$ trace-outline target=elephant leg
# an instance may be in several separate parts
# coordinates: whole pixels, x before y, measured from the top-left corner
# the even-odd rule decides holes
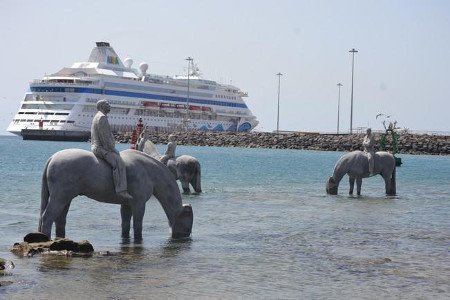
[[[358,178],[356,179],[357,189],[357,195],[360,196],[361,194],[362,178]]]
[[[56,238],[65,238],[65,232],[66,220],[70,205],[70,203],[67,205],[66,205],[61,213],[57,219],[56,217],[55,223]]]
[[[350,177],[349,175],[349,183],[350,187],[349,191],[349,195],[353,195],[353,194],[355,179],[354,177]]]
[[[390,176],[387,176],[383,174],[382,175],[385,182],[385,189],[386,195],[394,195],[396,194],[392,192],[391,180]]]
[[[141,241],[142,239],[142,235],[143,219],[145,212],[145,201],[141,201],[143,202],[141,204],[138,200],[132,208],[133,224],[134,237],[135,241]]]
[[[184,194],[190,194],[189,181],[184,179],[180,179],[181,185],[182,185],[183,193]]]
[[[132,212],[130,205],[128,205],[122,204],[120,209],[121,217],[122,237],[123,238],[128,238],[130,237],[129,233],[130,233],[131,222]]]
[[[394,196],[396,195],[396,169],[395,167],[389,179],[390,187],[389,191],[389,195]]]

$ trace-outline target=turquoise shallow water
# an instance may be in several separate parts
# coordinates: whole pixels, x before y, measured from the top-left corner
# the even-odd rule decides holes
[[[342,181],[338,197],[325,194],[325,182],[342,153],[327,152],[179,146],[176,154],[189,154],[198,158],[202,165],[203,194],[183,196],[183,201],[192,205],[194,213],[194,225],[191,239],[183,242],[170,240],[166,216],[155,199],[147,203],[142,244],[123,244],[120,235],[119,206],[104,204],[82,197],[73,200],[68,217],[67,236],[74,240],[88,239],[98,251],[111,251],[116,255],[107,257],[75,258],[42,256],[19,258],[10,253],[11,246],[37,227],[39,214],[41,172],[46,159],[56,151],[66,148],[90,149],[87,143],[25,141],[15,137],[0,137],[0,226],[2,233],[0,241],[0,257],[13,260],[16,267],[10,274],[0,277],[0,281],[13,281],[12,285],[0,287],[0,298],[11,299],[85,298],[118,299],[183,298],[252,298],[379,299],[444,299],[450,296],[450,157],[401,155],[404,165],[397,169],[397,197],[384,197],[384,182],[380,176],[363,180],[362,197],[349,197],[347,178]],[[122,150],[127,145],[117,145]]]

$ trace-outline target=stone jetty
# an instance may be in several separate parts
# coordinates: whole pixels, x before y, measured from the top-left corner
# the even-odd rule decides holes
[[[70,256],[92,256],[94,249],[91,243],[85,240],[77,242],[67,239],[62,239],[50,240],[45,234],[38,232],[34,232],[26,235],[23,242],[17,243],[14,244],[11,250],[15,255],[30,257],[36,254],[48,254]]]
[[[235,133],[229,132],[183,131],[174,133],[177,137],[177,144],[182,145],[205,146],[232,147],[255,148],[290,149],[312,150],[327,151],[345,151],[362,150],[362,142],[365,134],[326,134],[306,132],[284,132],[279,134],[266,132]],[[398,153],[405,154],[417,154],[446,155],[450,155],[450,136],[419,134],[400,133],[398,140]],[[167,144],[169,133],[150,133],[149,137],[152,142],[156,144]],[[131,140],[129,134],[116,135],[117,142],[127,143]],[[376,149],[378,149],[381,138],[381,134],[375,133]],[[390,142],[388,141],[386,148],[390,150]]]

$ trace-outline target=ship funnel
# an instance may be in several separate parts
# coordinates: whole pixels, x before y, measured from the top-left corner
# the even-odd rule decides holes
[[[128,59],[127,57],[124,61],[124,64],[126,68],[131,68],[131,67],[133,63],[133,59],[128,57]]]
[[[148,69],[148,64],[144,62],[142,62],[139,66],[140,72],[141,70],[141,75],[144,76],[145,76]]]
[[[95,48],[91,52],[88,62],[99,63],[104,64],[104,67],[109,68],[124,68],[124,66],[116,53],[113,49],[108,42],[97,42]]]

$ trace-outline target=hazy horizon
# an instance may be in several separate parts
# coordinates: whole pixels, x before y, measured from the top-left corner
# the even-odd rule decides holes
[[[276,129],[278,73],[282,73],[280,103],[280,130],[301,131],[336,132],[337,122],[338,83],[342,83],[340,113],[340,132],[348,132],[350,123],[351,61],[350,48],[358,49],[355,57],[353,127],[370,127],[378,131],[383,128],[376,114],[383,113],[398,121],[399,127],[417,131],[450,132],[448,119],[450,88],[449,80],[450,58],[448,51],[450,44],[450,2],[442,0],[422,1],[349,1],[207,1],[84,1],[68,2],[47,0],[39,1],[24,1],[2,0],[0,4],[0,35],[3,39],[0,55],[2,64],[0,98],[3,108],[0,114],[0,134],[6,134],[6,128],[16,113],[31,80],[41,78],[79,61],[86,61],[96,41],[109,41],[122,60],[126,57],[132,57],[136,68],[143,60],[149,64],[149,73],[173,76],[185,72],[186,66],[185,58],[190,56],[194,58],[205,78],[235,85],[250,95],[245,101],[260,123],[256,131],[272,131]]]

